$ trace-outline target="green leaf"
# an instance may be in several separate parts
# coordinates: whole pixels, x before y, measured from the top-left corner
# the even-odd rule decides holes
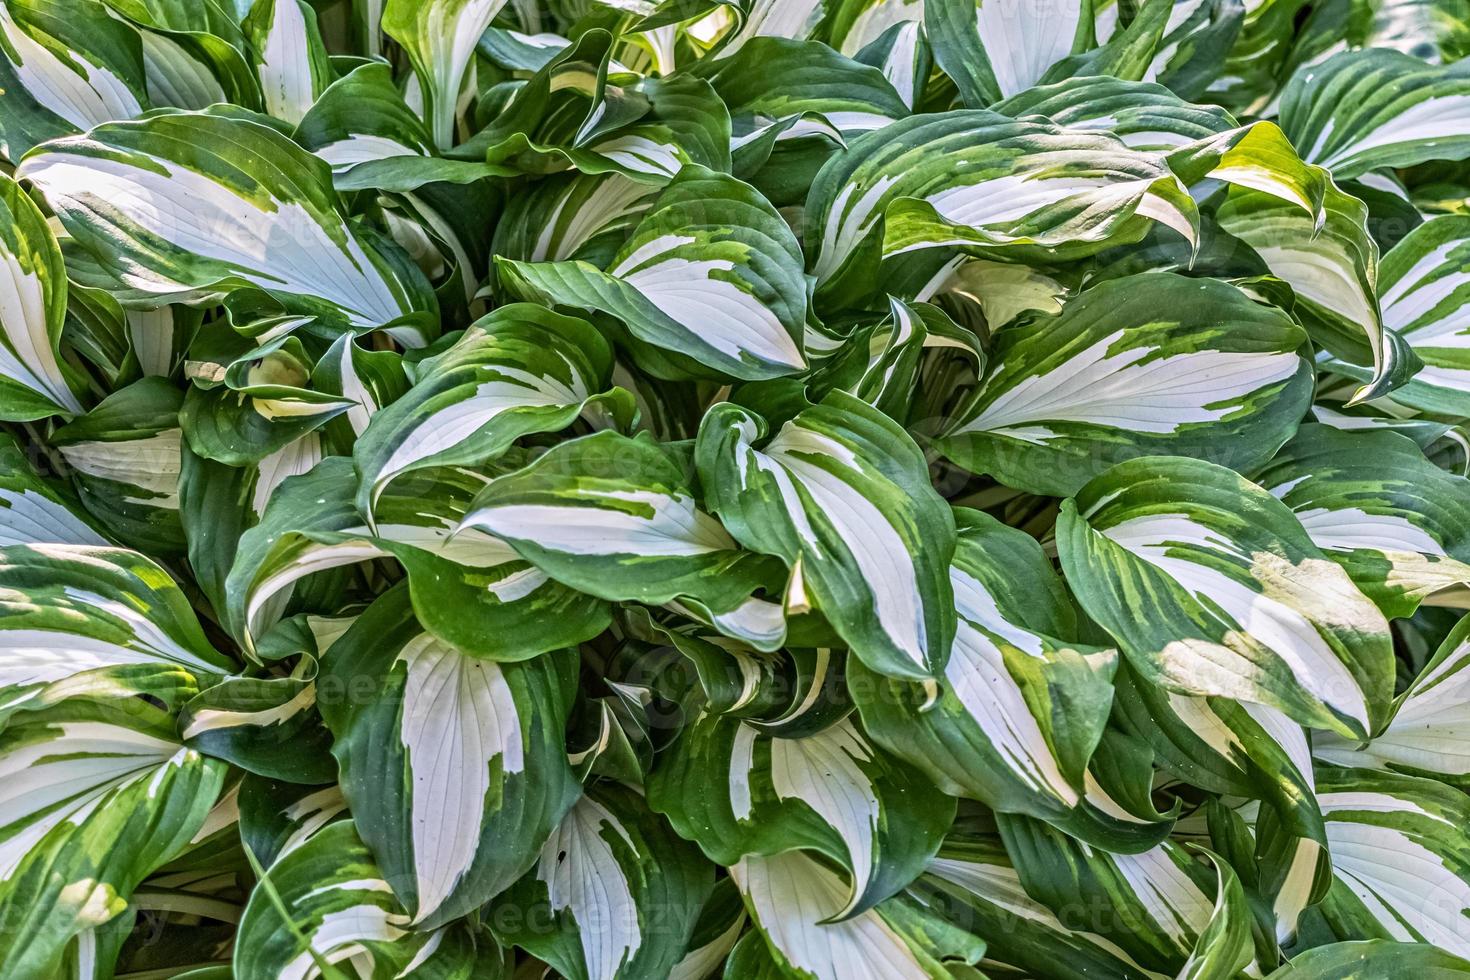
[[[330,781],[337,773],[330,756],[331,740],[315,708],[318,692],[313,677],[315,670],[314,658],[302,658],[309,670],[294,672],[305,676],[265,678],[229,678],[194,697],[185,705],[178,726],[184,743],[210,757],[227,760],[238,767],[260,775],[311,784]]]
[[[733,142],[738,163],[745,145],[761,137],[777,124],[797,116],[800,121],[771,137],[776,143],[815,135],[842,136],[874,130],[908,114],[908,106],[882,71],[839,54],[823,43],[765,36],[750,39],[732,56],[712,62],[701,62],[698,68],[731,113]]]
[[[1380,973],[1396,975],[1409,973],[1424,980],[1458,980],[1470,974],[1470,962],[1434,946],[1415,942],[1394,942],[1376,939],[1333,943],[1305,951],[1270,975],[1270,980],[1364,980]]]

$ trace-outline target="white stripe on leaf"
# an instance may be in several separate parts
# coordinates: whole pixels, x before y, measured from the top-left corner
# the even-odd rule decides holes
[[[498,664],[465,656],[426,633],[408,642],[398,656],[407,664],[401,734],[407,756],[412,815],[411,822],[418,907],[415,921],[422,921],[444,902],[473,862],[479,846],[493,761],[500,759],[499,770],[506,775],[525,771],[525,747],[515,698]]]
[[[549,904],[554,911],[570,910],[578,929],[588,980],[614,980],[622,964],[631,960],[643,943],[638,906],[610,839],[619,838],[630,851],[635,846],[616,816],[598,802],[583,795],[544,846],[535,877],[546,885]]]

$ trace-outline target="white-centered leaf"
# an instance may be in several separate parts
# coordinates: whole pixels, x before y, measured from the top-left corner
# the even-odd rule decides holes
[[[1470,818],[1463,794],[1431,780],[1354,770],[1326,770],[1318,780],[1318,801],[1323,813],[1338,887],[1348,894],[1330,900],[1329,917],[1350,919],[1362,915],[1393,939],[1429,943],[1462,957],[1470,953],[1470,936],[1464,925],[1470,918],[1470,853],[1461,830]]]
[[[1405,385],[1393,391],[1394,402],[1423,410],[1458,417],[1470,413],[1470,325],[1463,323],[1460,312],[1470,299],[1470,219],[1460,215],[1445,215],[1428,221],[1406,234],[1382,259],[1378,284],[1384,327],[1398,333],[1424,365]]]
[[[395,478],[422,467],[479,463],[499,457],[521,434],[562,429],[596,406],[615,417],[631,415],[631,398],[610,386],[611,346],[588,323],[524,303],[501,308],[472,325],[452,347],[421,364],[423,382],[375,416],[354,447],[353,456],[362,481],[358,496],[359,509],[368,517],[384,487]]]
[[[1087,765],[1101,737],[1112,701],[1111,679],[1117,663],[1116,653],[1065,639],[1077,635],[1077,615],[1064,587],[1034,539],[977,511],[955,510],[960,536],[951,572],[958,624],[954,645],[937,686],[878,678],[854,663],[847,666],[852,692],[867,727],[881,745],[920,768],[947,792],[980,800],[995,809],[1069,821],[1088,793]]]
[[[530,866],[578,792],[565,756],[564,728],[577,659],[573,651],[562,651],[517,664],[502,664],[471,657],[424,632],[413,616],[405,590],[400,588],[377,599],[327,656],[318,685],[361,683],[364,677],[376,678],[374,691],[349,703],[323,700],[319,707],[335,739],[332,750],[340,765],[342,786],[361,832],[416,925],[431,926],[450,921],[504,890]]]
[[[947,565],[953,549],[953,516],[929,483],[923,456],[906,432],[864,402],[837,390],[786,423],[767,440],[764,420],[731,402],[716,406],[703,418],[697,448],[698,467],[709,504],[735,538],[750,549],[781,557],[791,570],[784,603],[788,612],[819,608],[858,657],[879,673],[920,679],[934,676],[946,661],[954,633],[954,606]]]
[[[1320,424],[1305,427],[1255,479],[1291,508],[1316,545],[1345,567],[1354,580],[1391,618],[1411,615],[1421,602],[1464,606],[1459,594],[1470,578],[1470,481],[1434,466],[1411,439],[1388,430],[1344,431]]]
[[[1462,619],[1397,702],[1392,720],[1382,732],[1365,744],[1326,734],[1313,739],[1312,751],[1316,758],[1334,765],[1360,769],[1380,769],[1435,778],[1463,786],[1470,778],[1470,638],[1470,619]]]
[[[876,286],[876,264],[880,258],[945,245],[1064,257],[1088,255],[1111,244],[1138,241],[1156,221],[1194,242],[1198,217],[1195,205],[1161,154],[1134,150],[1107,133],[1071,131],[1040,117],[1013,119],[988,110],[965,110],[912,116],[857,139],[829,159],[815,179],[806,203],[808,265],[818,280],[818,299],[864,295]]]
[[[125,911],[132,892],[147,875],[182,851],[200,829],[221,788],[225,766],[179,744],[169,711],[133,697],[146,693],[159,700],[173,696],[166,687],[133,688],[121,683],[110,702],[77,699],[11,718],[0,738],[0,909],[26,941],[7,944],[0,954],[0,967],[7,976],[46,976],[74,935],[104,925]]]
[[[58,352],[67,300],[66,274],[59,247],[40,210],[9,177],[0,177],[0,419],[29,420],[60,413],[73,414],[84,410],[62,368]]]
[[[675,836],[660,819],[651,815],[635,790],[604,782],[585,793],[567,813],[541,850],[532,870],[496,903],[496,932],[503,941],[521,946],[571,980],[627,980],[647,976],[669,976],[689,948],[699,912],[713,884],[710,867],[691,845]],[[513,913],[532,906],[547,910],[547,919],[538,923]]]
[[[326,825],[277,858],[268,870],[272,892],[254,890],[239,927],[231,968],[239,980],[310,980],[322,976],[320,963],[368,976],[408,977],[422,969],[424,975],[453,975],[471,968],[477,955],[468,937],[453,929],[417,930],[395,896],[384,873],[358,835],[351,820],[341,819]]]
[[[521,296],[608,313],[621,319],[636,342],[649,348],[640,358],[658,375],[726,376],[749,380],[798,373],[806,364],[801,342],[807,299],[797,239],[780,215],[756,189],[732,177],[692,165],[684,168],[656,199],[604,272],[585,262],[524,263],[499,259],[497,265],[509,289]]]
[[[1339,53],[1322,63],[1302,67],[1281,95],[1281,126],[1308,161],[1330,169],[1338,179],[1353,178],[1381,167],[1408,167],[1428,160],[1460,160],[1470,154],[1470,140],[1466,127],[1470,120],[1470,76],[1460,65],[1441,68],[1394,50],[1372,49]]]
[[[913,920],[922,916],[898,900],[841,922],[825,921],[844,903],[848,888],[842,876],[800,850],[768,856],[748,856],[729,869],[755,922],[783,975],[797,975],[829,980],[925,980],[943,975],[938,956],[921,924]]]
[[[1340,567],[1324,555],[1284,504],[1233,472],[1203,461],[1155,457],[1121,463],[1097,478],[1063,506],[1056,537],[1064,570],[1084,609],[1116,638],[1135,669],[1146,679],[1180,693],[1220,696],[1275,706],[1301,724],[1363,738],[1386,722],[1392,683],[1392,657],[1386,619]]]
[[[1311,397],[1311,367],[1298,351],[1307,337],[1288,317],[1254,302],[1242,291],[1218,282],[1159,273],[1126,277],[1098,285],[1069,303],[1055,320],[1019,325],[996,332],[990,355],[992,367],[973,403],[939,443],[946,455],[975,472],[992,473],[1005,484],[1034,492],[1060,495],[1073,492],[1112,463],[1135,456],[1165,454],[1202,457],[1246,471],[1265,461],[1293,432]]]
[[[423,100],[425,117],[438,147],[448,149],[455,141],[455,127],[461,89],[471,65],[477,43],[507,0],[385,0],[381,6],[382,31],[401,45],[412,63]],[[369,33],[377,33],[370,25]]]
[[[267,113],[292,125],[300,122],[328,82],[330,70],[313,8],[300,0],[257,0],[242,26],[253,47],[255,65]]]
[[[0,87],[7,95],[6,117],[0,120],[0,154],[15,162],[36,143],[112,121],[130,119],[143,113],[145,106],[142,49],[130,26],[115,20],[102,4],[70,4],[62,12],[55,5],[31,0],[0,4]]]
[[[391,245],[352,226],[339,212],[327,165],[268,126],[237,116],[199,112],[164,114],[135,122],[101,125],[84,136],[54,141],[27,157],[16,176],[37,186],[70,234],[115,278],[117,286],[140,296],[194,302],[212,300],[245,286],[266,291],[293,311],[358,329],[392,328],[408,344],[424,343],[423,320],[435,303],[419,271]],[[406,319],[419,325],[395,326]]]
[[[766,734],[759,725],[727,716],[707,714],[695,720],[648,780],[649,805],[668,816],[677,831],[696,841],[711,859],[727,865],[747,854],[776,854],[798,845],[819,851],[848,873],[851,884],[842,904],[828,913],[837,918],[854,917],[893,895],[921,869],[939,845],[955,807],[917,768],[879,749],[851,719],[840,720],[814,733],[789,736]]]

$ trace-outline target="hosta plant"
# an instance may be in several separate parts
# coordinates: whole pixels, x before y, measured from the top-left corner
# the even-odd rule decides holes
[[[1470,617],[1470,93],[1470,2],[1437,0],[0,0],[0,979],[566,980],[1320,980],[1470,977]]]

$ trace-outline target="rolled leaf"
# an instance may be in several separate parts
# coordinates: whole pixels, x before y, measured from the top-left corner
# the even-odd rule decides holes
[[[702,422],[696,455],[707,501],[736,539],[754,551],[780,556],[792,571],[784,599],[787,613],[819,608],[859,658],[880,673],[917,679],[932,678],[944,665],[955,630],[953,595],[946,568],[953,551],[953,516],[930,484],[922,455],[905,431],[866,404],[840,391],[797,415],[756,449],[766,432],[765,420],[734,404],[716,405]]]

